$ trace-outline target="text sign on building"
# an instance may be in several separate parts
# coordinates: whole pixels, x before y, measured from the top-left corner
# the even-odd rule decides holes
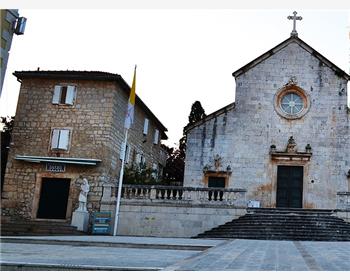
[[[61,172],[65,172],[65,164],[61,163],[47,163],[46,166],[46,170],[50,172],[60,173]]]

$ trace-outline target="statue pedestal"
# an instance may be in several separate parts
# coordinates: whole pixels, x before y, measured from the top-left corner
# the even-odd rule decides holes
[[[71,224],[73,226],[77,227],[78,230],[81,231],[87,232],[88,231],[89,219],[89,213],[90,212],[86,211],[77,210],[73,212],[73,214]]]

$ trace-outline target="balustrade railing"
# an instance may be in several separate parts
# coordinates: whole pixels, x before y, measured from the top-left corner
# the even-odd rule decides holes
[[[179,203],[184,202],[189,202],[193,204],[220,204],[225,205],[246,206],[246,197],[245,199],[246,190],[242,189],[211,188],[196,188],[172,186],[160,186],[154,185],[150,186],[144,185],[123,185],[122,192],[122,198],[125,200],[143,200],[163,202],[175,202]]]
[[[350,210],[350,192],[338,192],[337,195],[337,208],[343,210]]]

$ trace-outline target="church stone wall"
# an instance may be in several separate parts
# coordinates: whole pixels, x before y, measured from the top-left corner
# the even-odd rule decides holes
[[[247,199],[259,200],[262,207],[276,207],[277,171],[277,165],[304,165],[303,202],[303,208],[336,208],[337,192],[349,191],[349,180],[346,175],[350,167],[350,117],[347,107],[346,80],[336,75],[336,73],[314,56],[295,43],[291,43],[284,48],[241,75],[236,80],[236,106],[234,110],[228,113],[224,128],[223,116],[218,116],[216,120],[212,119],[196,127],[189,131],[184,185],[190,187],[204,187],[205,183],[203,169],[206,164],[213,164],[213,158],[217,152],[222,159],[223,165],[230,164],[233,172],[229,177],[229,188],[247,188]],[[296,77],[297,85],[307,93],[310,99],[310,109],[302,118],[293,120],[286,119],[277,114],[274,107],[274,96],[292,77]],[[305,145],[310,144],[312,148],[312,154],[310,161],[300,162],[294,161],[272,160],[269,153],[271,145],[275,145],[277,150],[284,151],[290,136],[294,137],[299,151],[305,152]],[[226,131],[225,136],[218,133],[213,136],[214,126],[216,131]]]

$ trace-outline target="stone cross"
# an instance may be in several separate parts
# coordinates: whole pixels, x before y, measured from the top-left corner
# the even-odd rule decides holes
[[[293,12],[294,16],[288,16],[287,19],[292,20],[293,20],[293,29],[291,33],[291,36],[298,36],[298,34],[296,30],[296,20],[302,20],[302,17],[300,16],[296,16],[297,12],[295,11]]]

